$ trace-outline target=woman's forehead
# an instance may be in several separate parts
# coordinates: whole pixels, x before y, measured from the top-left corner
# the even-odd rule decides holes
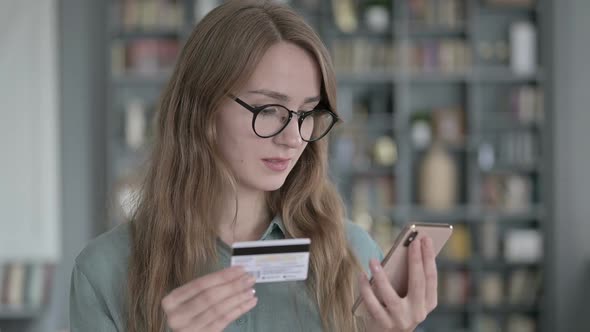
[[[313,55],[297,45],[290,43],[281,42],[270,47],[257,65],[245,86],[244,91],[250,91],[251,94],[264,95],[279,100],[288,101],[289,98],[305,99],[318,97],[320,94],[322,76],[316,60]]]

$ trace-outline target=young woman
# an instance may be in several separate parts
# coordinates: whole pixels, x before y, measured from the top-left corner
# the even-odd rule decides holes
[[[402,298],[393,290],[379,264],[382,254],[367,233],[344,219],[343,204],[327,175],[327,144],[325,136],[338,120],[336,109],[336,82],[328,52],[318,37],[302,18],[286,7],[267,1],[238,0],[225,3],[208,14],[195,28],[184,48],[159,104],[156,140],[134,218],[93,240],[77,257],[72,275],[71,300],[71,326],[73,331],[318,331],[412,331],[437,304],[437,275],[431,241],[415,242],[410,247],[410,282],[408,295]],[[306,281],[255,284],[255,280],[240,268],[229,268],[230,246],[235,241],[302,238],[311,238],[309,276]],[[359,316],[352,316],[351,309],[357,293],[366,303],[366,312]],[[369,266],[376,283],[375,291],[370,287],[365,272]]]

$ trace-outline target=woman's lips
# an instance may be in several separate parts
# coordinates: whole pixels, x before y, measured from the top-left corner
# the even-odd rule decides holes
[[[271,158],[267,159],[262,159],[262,160],[266,167],[273,171],[277,172],[281,172],[285,171],[288,167],[291,160],[291,159],[274,158]]]

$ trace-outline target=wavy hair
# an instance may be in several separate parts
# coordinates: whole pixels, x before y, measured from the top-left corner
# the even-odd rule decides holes
[[[155,139],[136,211],[130,222],[132,240],[128,274],[127,319],[128,331],[162,332],[166,330],[165,317],[160,301],[173,289],[214,268],[217,260],[216,240],[221,198],[211,194],[229,186],[235,190],[235,178],[218,150],[215,118],[227,91],[233,91],[243,86],[268,48],[279,42],[290,42],[309,52],[316,59],[322,75],[321,98],[336,112],[336,82],[328,51],[310,26],[297,14],[288,7],[267,1],[251,1],[238,0],[227,2],[211,11],[193,30],[181,53],[170,79],[160,99],[155,124]],[[267,194],[267,203],[271,213],[282,217],[288,238],[311,237],[310,274],[307,283],[309,294],[317,302],[324,329],[334,331],[356,331],[358,322],[351,313],[357,274],[363,270],[348,244],[345,230],[343,202],[327,174],[327,139],[309,143],[281,188]]]

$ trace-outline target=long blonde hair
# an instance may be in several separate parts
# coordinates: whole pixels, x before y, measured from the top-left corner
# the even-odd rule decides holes
[[[157,332],[165,331],[166,327],[161,301],[167,293],[212,269],[217,259],[216,238],[221,200],[213,194],[230,185],[235,188],[235,179],[217,148],[215,116],[227,91],[233,91],[245,83],[268,48],[280,41],[291,42],[308,51],[316,59],[322,74],[321,98],[336,110],[336,82],[328,52],[313,29],[297,14],[287,7],[267,1],[252,1],[236,0],[227,2],[210,12],[195,28],[182,51],[171,78],[160,100],[156,122],[156,136],[138,207],[130,223],[132,244],[128,275],[127,314],[128,330],[132,332],[146,331]],[[307,283],[309,292],[318,304],[324,329],[334,331],[357,331],[357,323],[351,314],[357,274],[362,269],[348,244],[345,229],[343,204],[327,174],[327,140],[309,143],[281,188],[266,195],[271,214],[282,216],[287,237],[311,237],[310,276]]]

